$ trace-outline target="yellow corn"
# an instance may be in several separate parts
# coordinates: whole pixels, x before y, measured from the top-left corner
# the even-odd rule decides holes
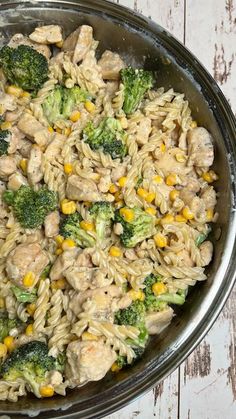
[[[7,350],[11,352],[14,348],[15,346],[15,342],[13,337],[12,336],[8,336],[4,338],[3,342],[7,348]]]
[[[62,279],[59,279],[55,281],[52,282],[52,288],[55,289],[60,289],[62,290],[66,288],[66,280],[64,278],[60,278]]]
[[[178,213],[175,217],[175,221],[178,222],[182,222],[186,223],[187,220],[186,219],[183,215],[179,214]]]
[[[0,309],[3,309],[5,306],[5,299],[2,297],[0,297]]]
[[[169,186],[175,186],[178,182],[178,178],[176,174],[174,173],[170,174],[166,177],[166,184]]]
[[[58,255],[62,254],[62,250],[63,249],[59,248],[57,250],[56,248],[55,254]]]
[[[162,225],[164,224],[168,224],[173,222],[174,220],[174,216],[171,214],[166,214],[166,215],[162,217],[161,221],[160,221]]]
[[[81,117],[81,113],[78,111],[74,111],[71,115],[69,119],[73,122],[77,122]]]
[[[76,207],[76,203],[74,201],[70,201],[66,199],[63,199],[60,204],[61,205],[61,209],[62,213],[67,215],[75,213],[77,208]]]
[[[119,212],[120,212],[120,214],[124,219],[124,220],[128,222],[132,222],[134,219],[134,211],[132,209],[126,208],[121,208]]]
[[[64,40],[60,41],[55,44],[58,48],[62,48],[63,44],[63,41]]]
[[[149,192],[146,197],[145,200],[149,203],[150,203],[155,199],[156,195],[154,192]]]
[[[112,372],[119,372],[121,369],[116,362],[112,364],[111,369]]]
[[[196,121],[192,121],[190,125],[192,129],[197,127],[197,122]]]
[[[67,136],[69,136],[71,133],[71,129],[68,127],[67,127],[63,130],[63,134]]]
[[[109,192],[113,194],[117,192],[118,191],[118,187],[114,184],[111,184],[109,188]]]
[[[68,238],[64,240],[62,244],[62,248],[63,250],[67,250],[68,249],[76,246],[75,242],[73,242],[75,241],[69,238]]]
[[[48,129],[48,130],[50,133],[54,133],[54,131],[53,127],[49,126]]]
[[[21,159],[20,162],[20,167],[25,175],[27,172],[27,159]]]
[[[0,357],[3,358],[6,356],[7,352],[7,346],[5,344],[1,343],[0,344]]]
[[[21,95],[21,97],[28,98],[30,98],[30,93],[26,91],[23,91]]]
[[[159,175],[156,175],[153,179],[154,182],[158,184],[164,183],[163,182],[163,177]]]
[[[174,189],[170,192],[169,196],[171,201],[175,201],[175,200],[179,195],[179,191],[175,189]]]
[[[157,247],[162,248],[167,246],[167,239],[163,234],[159,233],[158,233],[154,236],[154,240]]]
[[[120,121],[119,119],[122,128],[125,129],[128,127],[128,122],[126,117],[122,117],[121,119],[120,117]]]
[[[117,191],[116,193],[115,191],[114,197],[116,202],[120,201],[122,198],[123,197],[121,193],[119,192],[121,191]]]
[[[62,128],[61,130],[58,126],[56,129],[56,131],[57,133],[62,134]]]
[[[211,183],[218,179],[218,175],[217,177],[216,173],[212,170],[209,171],[202,174],[202,178],[208,183]]]
[[[122,255],[122,253],[121,249],[115,246],[111,246],[110,250],[109,251],[109,255],[113,257],[121,257]]]
[[[127,177],[124,176],[122,177],[118,180],[118,183],[120,187],[124,187],[127,181]]]
[[[85,105],[86,110],[91,113],[95,110],[95,106],[94,103],[93,103],[90,101],[86,101],[84,107]]]
[[[64,170],[65,174],[69,175],[72,174],[73,170],[73,165],[69,163],[65,163],[67,164],[64,164]]]
[[[149,207],[145,209],[145,212],[151,215],[155,216],[157,211],[156,209],[152,207]]]
[[[146,190],[142,188],[138,188],[137,191],[137,193],[141,198],[146,199],[148,195],[148,191],[146,191]]]
[[[127,295],[133,300],[131,301],[134,301],[139,300],[144,301],[145,297],[145,295],[143,291],[142,290],[138,290],[138,291],[131,289],[133,290],[128,291]]]
[[[194,214],[193,213],[189,208],[190,207],[184,207],[182,211],[182,213],[183,217],[187,220],[192,220],[194,218]]]
[[[90,340],[88,341],[94,340],[98,340],[98,337],[95,335],[91,333],[86,331],[87,332],[83,332],[81,336],[82,340],[83,341],[85,341]]]
[[[206,212],[206,217],[208,222],[211,222],[213,219],[214,213],[213,215],[213,210],[212,209],[208,209]]]
[[[14,85],[11,85],[6,88],[6,93],[7,93],[16,97],[20,97],[22,94],[22,90],[21,88]]]
[[[153,293],[157,296],[163,294],[167,292],[167,288],[165,284],[161,282],[157,282],[153,284],[152,289]]]
[[[80,222],[80,226],[83,230],[88,231],[94,231],[95,229],[94,223],[87,221],[84,220]]]
[[[61,235],[57,235],[55,239],[56,242],[59,247],[62,243],[63,243],[64,239]]]
[[[33,333],[33,324],[29,324],[26,328],[25,333],[27,336],[31,336]]]
[[[182,153],[176,153],[175,158],[178,162],[182,163],[186,161],[186,156]]]
[[[6,130],[10,129],[12,125],[11,122],[5,121],[6,122],[2,122],[0,126],[1,130]]]
[[[43,397],[52,397],[54,394],[54,390],[52,386],[48,385],[49,386],[41,386],[39,392],[40,390],[40,395]]]
[[[166,150],[166,146],[163,142],[160,146],[160,148],[161,152],[165,152]]]
[[[23,279],[23,285],[26,287],[32,287],[34,285],[35,277],[34,273],[30,271],[26,273]]]
[[[36,304],[34,303],[29,303],[31,304],[27,304],[26,309],[29,315],[32,317],[36,309]]]

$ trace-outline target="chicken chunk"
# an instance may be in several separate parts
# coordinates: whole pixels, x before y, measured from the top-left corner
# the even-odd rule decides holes
[[[174,313],[172,308],[169,307],[159,312],[152,312],[148,314],[147,315],[145,319],[145,324],[148,331],[148,333],[152,335],[161,333],[170,323],[172,319]]]
[[[33,116],[28,113],[23,113],[23,114],[18,122],[18,127],[30,140],[35,142],[40,146],[44,146],[48,143],[49,134],[48,130]]]
[[[77,340],[72,342],[68,345],[66,354],[67,356],[66,373],[66,377],[69,381],[72,387],[74,387],[90,381],[97,381],[103,378],[112,365],[115,361],[117,357],[116,352],[109,346],[105,344],[102,340],[86,341],[81,341]]]
[[[62,41],[62,28],[58,25],[47,25],[45,26],[37,27],[29,36],[29,38],[33,41],[37,43],[44,44],[54,44]]]
[[[0,91],[0,105],[3,109],[5,111],[14,111],[17,107],[16,97],[12,95],[10,95]]]
[[[204,266],[202,267],[209,265],[212,259],[213,253],[213,245],[210,241],[206,241],[202,243],[199,248],[201,257],[201,266]]]
[[[197,167],[206,168],[206,169],[213,164],[214,156],[213,139],[209,132],[205,128],[201,127],[196,128],[192,129],[188,132],[187,137],[189,160],[188,164],[193,165]]]
[[[79,27],[66,38],[64,42],[62,47],[63,51],[67,52],[72,53],[72,57],[73,63],[77,64],[80,61],[84,58],[91,47],[93,42],[93,28],[87,25],[83,25]]]
[[[70,285],[77,291],[86,291],[89,287],[90,289],[90,285],[94,271],[97,268],[90,268],[73,266],[73,267],[68,268],[64,273],[64,275]]]
[[[103,80],[104,79],[111,80],[118,80],[120,77],[120,70],[125,67],[124,61],[120,58],[119,54],[106,50],[102,55],[99,61],[98,60],[98,65],[101,67]]]
[[[139,145],[143,145],[147,143],[151,132],[152,127],[151,126],[151,119],[147,117],[144,117],[140,122],[138,127],[136,136],[136,140]]]
[[[48,145],[46,149],[44,154],[46,159],[48,160],[52,160],[56,158],[57,156],[61,154],[61,151],[65,143],[65,136],[59,133],[56,133],[51,136],[51,140]]]
[[[213,187],[214,186],[209,186],[202,192],[201,197],[201,198],[204,202],[206,209],[213,209],[215,206],[217,202],[216,196],[216,192]]]
[[[19,147],[20,145],[20,141],[24,136],[24,134],[20,132],[20,130],[16,127],[18,126],[13,126],[15,127],[12,127],[10,131],[11,131],[11,136],[9,145],[8,150],[8,154],[14,154]]]
[[[42,54],[48,59],[50,58],[51,54],[50,48],[47,45],[39,44],[31,40],[27,37],[20,33],[16,34],[9,40],[8,46],[13,47],[11,48],[16,48],[20,45],[27,45],[33,48],[38,52]]]
[[[19,189],[22,185],[28,185],[27,179],[23,176],[21,172],[16,171],[16,172],[12,174],[9,178],[8,183],[8,189],[14,190],[15,191]]]
[[[71,266],[74,262],[75,258],[77,257],[79,253],[79,249],[75,247],[76,248],[72,248],[65,251],[60,255],[59,255],[54,263],[50,272],[50,276],[51,280],[56,280],[62,277],[65,270]]]
[[[8,275],[10,279],[20,286],[23,286],[23,279],[26,273],[31,272],[35,275],[36,283],[42,272],[49,263],[49,259],[46,253],[42,250],[40,245],[37,243],[32,243],[30,244],[21,244],[16,247],[9,255],[7,259],[6,266],[6,270]]]
[[[59,227],[60,219],[59,212],[57,211],[53,211],[47,215],[44,221],[45,235],[47,237],[53,237],[59,234]]]
[[[42,164],[42,160],[43,154],[39,147],[35,144],[31,149],[30,154],[27,165],[27,173],[29,181],[31,185],[35,185],[41,181],[43,177]]]
[[[14,157],[4,155],[0,157],[0,178],[5,179],[10,176],[10,175],[16,171],[16,162]]]
[[[71,176],[70,176],[67,183],[66,194],[67,198],[74,200],[95,202],[101,200],[101,196],[97,189],[96,183],[90,180],[82,179],[79,176],[73,175]]]

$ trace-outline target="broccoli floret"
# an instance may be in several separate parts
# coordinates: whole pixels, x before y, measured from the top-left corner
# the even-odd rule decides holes
[[[78,103],[84,102],[90,97],[88,92],[84,91],[79,87],[75,86],[71,88],[67,88],[62,86],[59,86],[49,93],[49,94],[42,104],[44,114],[50,124],[54,124],[57,121],[61,119],[68,119]]]
[[[89,210],[90,214],[91,214],[93,219],[95,222],[96,232],[99,243],[103,241],[105,237],[107,228],[109,228],[114,217],[114,211],[111,204],[107,202],[103,201],[99,202],[96,202],[92,204]]]
[[[7,313],[5,312],[0,314],[0,342],[3,342],[4,338],[9,335],[9,332],[14,328],[18,327],[21,323],[19,319],[9,319]]]
[[[46,381],[46,373],[55,369],[55,358],[48,355],[48,348],[46,344],[40,341],[33,341],[21,346],[12,352],[6,360],[1,367],[1,374],[3,378],[8,381],[13,381],[19,378],[21,378],[25,380],[31,388],[31,389],[37,397],[41,397],[40,395],[39,388],[42,383]]]
[[[66,361],[67,357],[66,356],[66,352],[62,352],[60,353],[59,353],[55,361],[55,369],[60,372],[63,373],[65,369]]]
[[[9,130],[0,130],[0,156],[1,156],[8,153],[8,149],[11,136],[11,134]]]
[[[83,137],[86,143],[88,143],[92,150],[97,150],[101,149],[104,153],[109,154],[113,159],[120,158],[122,159],[127,153],[127,147],[125,143],[126,137],[125,133],[121,126],[120,122],[114,118],[109,117],[104,119],[103,119],[97,128],[95,128],[94,124],[91,122],[88,123],[83,132]]]
[[[152,311],[160,311],[164,309],[169,304],[173,304],[182,305],[185,301],[185,294],[181,292],[175,293],[164,293],[157,296],[153,293],[152,288],[152,287],[156,282],[160,282],[161,281],[161,277],[151,274],[145,279],[144,283],[145,287],[143,291],[144,291],[145,297],[144,304],[147,312]]]
[[[142,69],[134,69],[130,67],[121,70],[121,76],[122,82],[124,86],[124,100],[123,109],[126,114],[130,114],[134,112],[138,107],[144,96],[144,95],[148,89],[152,88],[153,84],[153,76],[150,71],[146,71]]]
[[[119,325],[127,325],[136,326],[140,324],[143,324],[145,316],[145,306],[143,302],[139,300],[135,300],[128,308],[118,310],[115,314],[115,323]]]
[[[80,227],[80,223],[82,219],[81,215],[77,212],[76,213],[62,217],[60,224],[60,230],[59,228],[60,235],[61,235],[65,238],[69,238],[73,239],[78,246],[83,248],[88,247],[93,247],[95,244],[95,239],[91,236],[84,230]]]
[[[17,219],[24,228],[35,228],[40,227],[43,223],[46,216],[52,211],[56,209],[57,205],[57,196],[54,192],[47,189],[47,187],[43,187],[37,191],[35,191],[31,188],[27,186],[22,186],[15,192],[6,190],[3,194],[3,198],[5,202],[13,207],[13,212]]]
[[[11,287],[11,289],[15,296],[17,300],[18,301],[22,303],[31,303],[36,301],[37,297],[37,290],[35,289],[31,289],[31,291],[27,291],[15,285]]]
[[[122,227],[123,227],[123,231],[120,237],[121,242],[124,246],[129,248],[134,247],[140,242],[151,236],[152,236],[154,228],[154,217],[148,214],[139,207],[132,208],[134,214],[134,218],[131,222],[125,221],[119,210],[115,211],[115,223],[121,223]]]
[[[4,46],[0,51],[0,66],[3,70],[6,77],[9,82],[18,86],[27,91],[37,92],[38,90],[48,78],[48,63],[46,57],[42,54],[38,52],[33,48],[29,46],[25,45],[20,45],[16,48],[12,48],[8,46]]]
[[[43,280],[44,280],[49,277],[50,269],[51,271],[52,264],[48,264],[42,272],[40,276],[40,279]]]

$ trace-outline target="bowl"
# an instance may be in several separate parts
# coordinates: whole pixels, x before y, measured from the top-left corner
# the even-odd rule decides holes
[[[81,24],[93,25],[95,38],[100,41],[99,48],[100,52],[109,49],[116,51],[132,64],[155,70],[158,84],[166,89],[172,87],[179,92],[183,92],[189,101],[195,119],[212,133],[215,140],[215,160],[214,165],[220,177],[215,186],[219,193],[218,206],[219,218],[212,231],[211,238],[215,246],[214,259],[207,271],[209,280],[194,287],[185,304],[178,312],[170,326],[161,334],[152,339],[142,359],[133,366],[117,374],[108,373],[102,381],[89,383],[81,388],[69,391],[66,397],[57,396],[51,399],[37,399],[31,395],[19,399],[18,403],[0,402],[0,411],[13,417],[40,415],[40,418],[62,418],[66,419],[81,418],[99,418],[120,408],[152,387],[175,369],[184,360],[200,341],[212,325],[222,308],[234,283],[236,250],[235,238],[236,228],[235,206],[236,190],[236,123],[228,103],[216,83],[199,62],[191,53],[165,30],[153,22],[126,8],[103,0],[26,1],[12,0],[1,1],[0,30],[2,35],[8,37],[17,32],[30,33],[35,26],[55,23],[63,26],[65,33],[68,34]]]

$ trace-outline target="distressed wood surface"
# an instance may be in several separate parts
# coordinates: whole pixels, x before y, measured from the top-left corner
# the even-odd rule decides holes
[[[224,309],[212,329],[197,348],[179,368],[156,387],[145,395],[114,414],[107,416],[106,419],[149,419],[153,418],[164,419],[236,419],[236,289],[235,287]],[[169,31],[189,48],[199,59],[213,76],[223,91],[230,103],[236,116],[236,0],[114,0],[114,1],[137,11],[151,18]]]

